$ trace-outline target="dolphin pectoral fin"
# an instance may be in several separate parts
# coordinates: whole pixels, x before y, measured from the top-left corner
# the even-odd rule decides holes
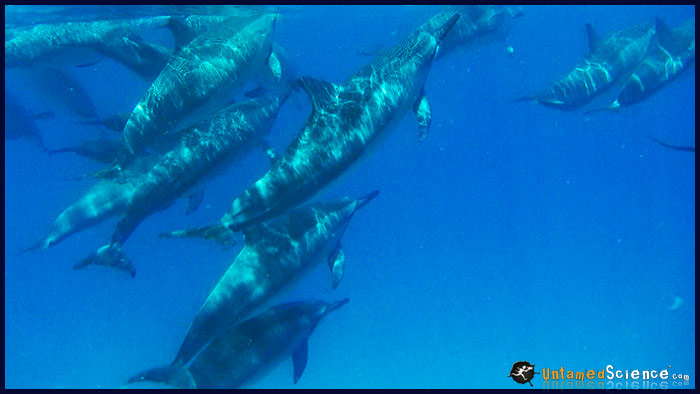
[[[332,83],[311,77],[301,77],[296,80],[296,84],[304,90],[310,98],[314,111],[324,107],[329,106],[335,96],[337,89],[336,85]]]
[[[218,223],[217,224],[210,226],[192,229],[188,229],[159,234],[159,237],[164,239],[175,238],[182,238],[186,237],[195,238],[200,238],[212,240],[217,242],[223,246],[226,251],[235,245],[235,233],[225,226]]]
[[[420,97],[414,106],[414,112],[418,121],[419,127],[419,140],[422,141],[426,138],[428,130],[430,126],[432,118],[430,105],[423,91]]]
[[[84,268],[89,265],[99,265],[111,267],[127,272],[132,278],[135,277],[136,272],[131,260],[123,251],[118,244],[109,244],[102,247],[96,252],[75,264],[72,268],[76,270]]]
[[[590,23],[586,23],[586,28],[590,53],[593,53],[599,45],[600,41],[600,37],[594,29]]]
[[[185,215],[188,215],[196,211],[201,204],[203,200],[204,194],[205,189],[203,187],[198,189],[191,193],[188,197],[188,203]]]
[[[329,255],[328,262],[333,278],[333,289],[335,290],[338,286],[343,276],[345,259],[344,253],[342,249],[341,242],[339,241],[331,254]]]
[[[267,64],[270,71],[276,80],[280,80],[282,76],[282,68],[280,60],[276,54],[273,49],[268,58]]]
[[[294,368],[294,384],[296,384],[302,375],[306,366],[308,358],[308,339],[307,337],[294,352],[292,355],[292,357]]]

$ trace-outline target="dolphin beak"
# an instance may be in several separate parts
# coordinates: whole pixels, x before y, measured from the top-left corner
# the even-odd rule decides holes
[[[368,194],[357,199],[357,204],[356,209],[358,209],[362,207],[372,200],[373,199],[380,193],[378,192],[380,191],[376,190]]]
[[[326,314],[340,308],[341,307],[349,302],[349,298],[346,298],[329,304],[326,310]]]

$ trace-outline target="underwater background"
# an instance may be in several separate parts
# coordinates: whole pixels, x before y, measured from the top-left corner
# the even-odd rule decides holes
[[[669,381],[669,387],[695,388],[695,154],[668,149],[651,141],[652,136],[675,145],[695,145],[695,66],[650,98],[619,112],[560,111],[513,99],[538,92],[567,73],[589,51],[584,24],[591,23],[602,35],[662,16],[671,27],[695,15],[695,6],[525,6],[505,36],[471,43],[434,63],[425,87],[434,114],[428,137],[419,143],[415,117],[407,114],[385,140],[312,201],[356,197],[378,189],[379,196],[355,215],[342,240],[346,259],[344,279],[334,292],[326,264],[318,265],[290,290],[275,297],[273,303],[309,299],[332,301],[348,297],[351,303],[322,322],[309,340],[309,361],[303,376],[294,386],[291,361],[286,360],[249,388],[530,388],[507,377],[514,362],[529,361],[536,369],[600,370],[610,363],[617,369],[669,369],[670,373],[689,374],[689,381]],[[25,140],[5,140],[5,387],[10,388],[118,388],[135,372],[172,361],[197,310],[237,254],[243,241],[228,252],[212,242],[188,239],[162,240],[156,236],[161,232],[209,224],[220,218],[236,196],[269,168],[269,159],[256,150],[207,185],[203,204],[196,213],[185,217],[185,199],[143,221],[125,248],[139,271],[133,280],[119,271],[96,267],[75,272],[71,266],[110,239],[117,217],[77,234],[50,249],[34,253],[20,252],[45,234],[56,217],[95,181],[65,179],[101,169],[99,164],[73,154],[47,155]],[[363,50],[397,44],[442,8],[430,6],[281,6],[274,39],[289,54],[297,73],[339,83],[372,59]],[[75,72],[102,117],[132,110],[149,85],[116,62],[108,59]],[[271,145],[281,152],[299,131],[311,111],[306,94],[297,91],[283,107],[269,136]],[[98,127],[81,125],[57,109],[55,118],[36,122],[48,147],[57,148],[101,135]],[[6,7],[6,23],[56,22],[100,9],[61,6],[58,11]],[[5,84],[32,114],[49,108],[16,70],[5,70]],[[159,29],[144,33],[144,37],[172,46],[169,32]],[[613,101],[616,89],[610,89],[590,105],[595,108]],[[534,387],[545,387],[541,375],[535,375]]]

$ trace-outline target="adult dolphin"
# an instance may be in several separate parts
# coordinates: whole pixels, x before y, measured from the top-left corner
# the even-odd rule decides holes
[[[626,29],[615,32],[603,39],[598,36],[590,24],[586,24],[590,50],[590,54],[582,61],[566,76],[543,91],[535,97],[523,97],[516,101],[536,101],[542,105],[565,110],[576,109],[588,103],[594,96],[608,88],[623,75],[633,70],[645,54],[655,33],[655,27],[650,24],[642,24]]]
[[[194,39],[172,57],[147,92],[145,96],[135,107],[124,129],[123,136],[125,144],[130,154],[121,163],[127,162],[135,155],[142,153],[157,137],[191,125],[222,107],[242,88],[249,78],[255,76],[264,79],[259,71],[270,70],[272,75],[281,78],[281,72],[279,62],[272,51],[272,37],[277,14],[269,14],[259,18],[239,31],[237,24],[225,21]]]
[[[300,133],[267,173],[246,190],[233,202],[232,207],[216,224],[208,227],[171,232],[168,236],[203,237],[225,243],[232,233],[252,224],[274,217],[305,201],[336,179],[363,155],[379,136],[395,126],[412,109],[418,119],[420,140],[426,137],[431,120],[431,112],[424,90],[424,85],[438,50],[440,42],[460,18],[456,13],[444,24],[433,30],[423,29],[374,62],[364,67],[343,84],[335,84],[306,77],[299,79],[300,86],[309,94],[313,108],[312,113]]]
[[[196,189],[189,201],[193,204],[188,209],[188,213],[196,209],[202,199],[201,184],[213,173],[226,167],[226,165],[253,147],[261,145],[264,138],[270,130],[280,108],[290,94],[290,89],[284,89],[280,93],[270,92],[259,97],[233,104],[216,113],[212,118],[203,121],[184,132],[179,144],[174,149],[163,156],[134,187],[134,192],[127,205],[124,213],[117,225],[110,244],[78,263],[74,268],[81,268],[91,264],[110,265],[109,258],[127,259],[120,248],[143,219],[151,214],[167,207],[189,189]],[[132,276],[135,272],[130,268]]]
[[[83,51],[93,52],[96,45],[101,45],[105,42],[121,36],[129,36],[142,30],[168,26],[169,17],[165,16],[139,18],[89,21],[85,22],[73,22],[42,24],[17,32],[13,37],[5,42],[5,68],[28,66],[56,61],[69,62],[74,65],[85,62]]]
[[[245,241],[244,247],[211,292],[195,317],[175,359],[185,364],[223,327],[242,318],[300,277],[304,273],[322,261],[326,261],[332,273],[333,289],[338,286],[343,274],[345,260],[341,245],[341,239],[354,213],[378,195],[376,191],[357,199],[346,199],[328,203],[315,203],[294,209],[269,221],[250,226],[243,230]]]
[[[164,383],[180,388],[236,388],[262,373],[265,368],[281,361],[291,355],[293,360],[294,370],[293,381],[296,385],[306,366],[308,357],[308,339],[322,318],[349,302],[348,298],[331,303],[320,301],[308,301],[289,303],[275,306],[252,318],[227,327],[213,339],[194,359],[188,367],[176,361],[169,366],[147,370],[129,378],[128,384],[148,381]]]

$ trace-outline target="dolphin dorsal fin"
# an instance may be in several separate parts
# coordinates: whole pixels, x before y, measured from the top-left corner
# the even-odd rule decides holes
[[[294,384],[296,384],[303,373],[307,363],[308,357],[308,339],[304,339],[303,341],[295,351],[292,355],[293,362],[294,368]]]
[[[301,77],[297,79],[297,84],[306,92],[310,99],[314,110],[328,106],[334,99],[338,90],[336,84],[311,77]]]
[[[655,22],[655,29],[659,44],[665,47],[671,35],[671,31],[666,24],[664,19],[660,17],[656,17]]]
[[[600,42],[600,38],[599,36],[590,23],[586,23],[586,29],[588,38],[589,48],[589,53],[593,53],[597,47],[598,47]]]

